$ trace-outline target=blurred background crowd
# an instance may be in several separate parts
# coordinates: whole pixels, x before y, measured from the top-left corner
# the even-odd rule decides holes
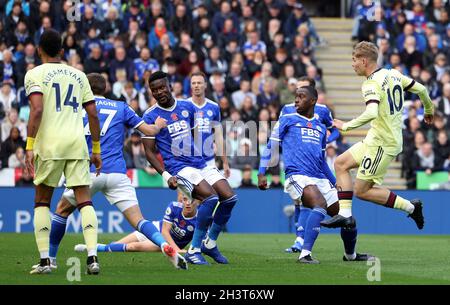
[[[319,93],[319,102],[333,108],[332,101],[327,101],[325,84],[314,56],[315,49],[328,47],[326,41],[319,36],[301,0],[243,0],[239,1],[159,0],[128,1],[108,0],[84,0],[73,6],[74,1],[30,1],[0,0],[0,134],[1,140],[0,157],[1,167],[22,168],[29,108],[23,85],[25,72],[40,64],[36,48],[41,33],[47,28],[54,28],[62,33],[64,50],[63,61],[87,73],[95,72],[102,73],[108,81],[106,97],[125,101],[140,115],[155,102],[146,88],[145,81],[153,71],[162,70],[168,73],[175,98],[186,98],[190,96],[190,74],[201,70],[207,75],[208,83],[207,97],[219,104],[223,121],[258,121],[258,146],[248,139],[243,128],[227,130],[227,142],[231,168],[242,171],[242,186],[255,187],[251,181],[252,170],[257,168],[259,154],[262,150],[270,132],[270,122],[277,120],[282,106],[293,102],[297,79],[305,75],[314,79]],[[408,93],[405,97],[403,172],[410,188],[415,188],[415,174],[417,170],[429,171],[448,170],[450,163],[450,143],[448,139],[450,127],[450,27],[449,22],[450,4],[448,0],[404,0],[390,1],[350,0],[348,15],[355,20],[352,36],[354,41],[370,40],[380,47],[379,65],[384,67],[398,69],[426,86],[438,110],[434,126],[428,127],[422,123],[423,110],[417,96]],[[125,144],[125,156],[128,168],[140,168],[153,175],[157,173],[147,164],[139,134],[130,132]],[[348,147],[342,137],[327,149],[327,160],[331,166],[336,156]],[[278,167],[272,170],[273,186],[281,186]]]

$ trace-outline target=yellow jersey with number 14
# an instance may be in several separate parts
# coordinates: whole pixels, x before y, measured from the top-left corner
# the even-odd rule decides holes
[[[403,143],[402,128],[402,117],[404,102],[404,92],[414,85],[414,81],[394,69],[390,70],[382,68],[372,73],[362,85],[362,93],[366,104],[372,103],[379,103],[378,112],[378,116],[371,121],[371,128],[363,142],[370,146],[382,146],[385,152],[390,155],[398,155],[402,150]]]
[[[94,97],[86,76],[83,72],[72,67],[61,63],[46,63],[32,69],[25,74],[25,85],[26,95],[37,94],[42,94],[43,98],[43,113],[41,123],[35,139],[34,152],[37,155],[43,160],[74,160],[89,159],[89,155],[84,133],[82,105],[87,102],[94,101]]]

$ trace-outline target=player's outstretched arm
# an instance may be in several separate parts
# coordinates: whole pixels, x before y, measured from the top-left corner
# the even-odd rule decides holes
[[[164,238],[170,245],[174,249],[178,252],[182,251],[176,244],[170,234],[170,231],[172,227],[172,224],[168,222],[164,221],[163,222],[161,232],[161,233]]]
[[[166,171],[164,171],[164,169],[162,165],[156,156],[156,143],[154,138],[153,137],[149,137],[143,136],[142,139],[147,160],[158,173],[163,176],[164,180],[168,183],[169,188],[174,189],[178,188],[177,187],[177,181],[176,177],[172,176]]]
[[[30,175],[34,175],[34,152],[33,154],[34,141],[38,131],[41,122],[43,111],[43,95],[40,93],[36,93],[29,96],[30,110],[29,120],[27,130],[26,157],[25,164],[25,168]]]
[[[155,122],[155,124],[148,124],[144,122],[143,124],[139,125],[138,130],[147,136],[154,136],[158,134],[161,130],[162,129],[167,127],[167,122],[164,118],[158,117]]]
[[[96,105],[94,101],[90,102],[82,104],[87,114],[92,140],[92,151],[91,162],[96,166],[96,172],[97,176],[99,175],[101,170],[102,164],[101,156],[100,139],[100,125],[96,108]]]
[[[333,126],[343,131],[348,131],[354,129],[355,129],[368,123],[374,119],[378,116],[378,105],[379,101],[375,101],[368,102],[368,103],[364,112],[358,117],[346,123],[339,120],[335,119],[333,123]]]
[[[404,88],[405,91],[408,91],[418,95],[421,101],[424,106],[424,122],[430,125],[433,123],[434,119],[434,106],[432,101],[425,86],[413,80],[412,79],[411,83]]]

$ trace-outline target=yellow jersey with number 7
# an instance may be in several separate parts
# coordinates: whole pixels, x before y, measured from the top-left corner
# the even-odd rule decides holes
[[[26,73],[24,82],[27,97],[33,94],[42,94],[43,100],[43,113],[41,123],[35,139],[34,152],[36,156],[43,160],[76,160],[89,159],[89,155],[84,133],[82,106],[85,103],[95,100],[87,78],[83,72],[72,67],[61,63],[46,63],[32,69]]]
[[[404,102],[404,91],[410,89],[414,84],[414,80],[401,74],[398,70],[392,69],[392,70],[381,68],[372,73],[362,85],[362,93],[366,105],[370,103],[379,103],[378,115],[375,119],[371,121],[371,128],[363,142],[370,146],[382,146],[385,152],[390,155],[398,155],[402,150],[403,139],[402,132],[402,117]]]

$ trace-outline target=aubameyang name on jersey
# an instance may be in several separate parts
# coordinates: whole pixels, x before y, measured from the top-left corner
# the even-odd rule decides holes
[[[96,105],[107,106],[113,107],[117,107],[117,102],[108,100],[96,100]]]
[[[83,85],[84,86],[82,81],[78,74],[68,69],[62,68],[57,68],[59,69],[55,69],[47,73],[48,74],[44,77],[43,84],[46,86],[48,86],[51,81],[55,76],[64,75],[68,76],[72,78],[76,81],[77,81],[80,86],[81,89],[83,89]]]

